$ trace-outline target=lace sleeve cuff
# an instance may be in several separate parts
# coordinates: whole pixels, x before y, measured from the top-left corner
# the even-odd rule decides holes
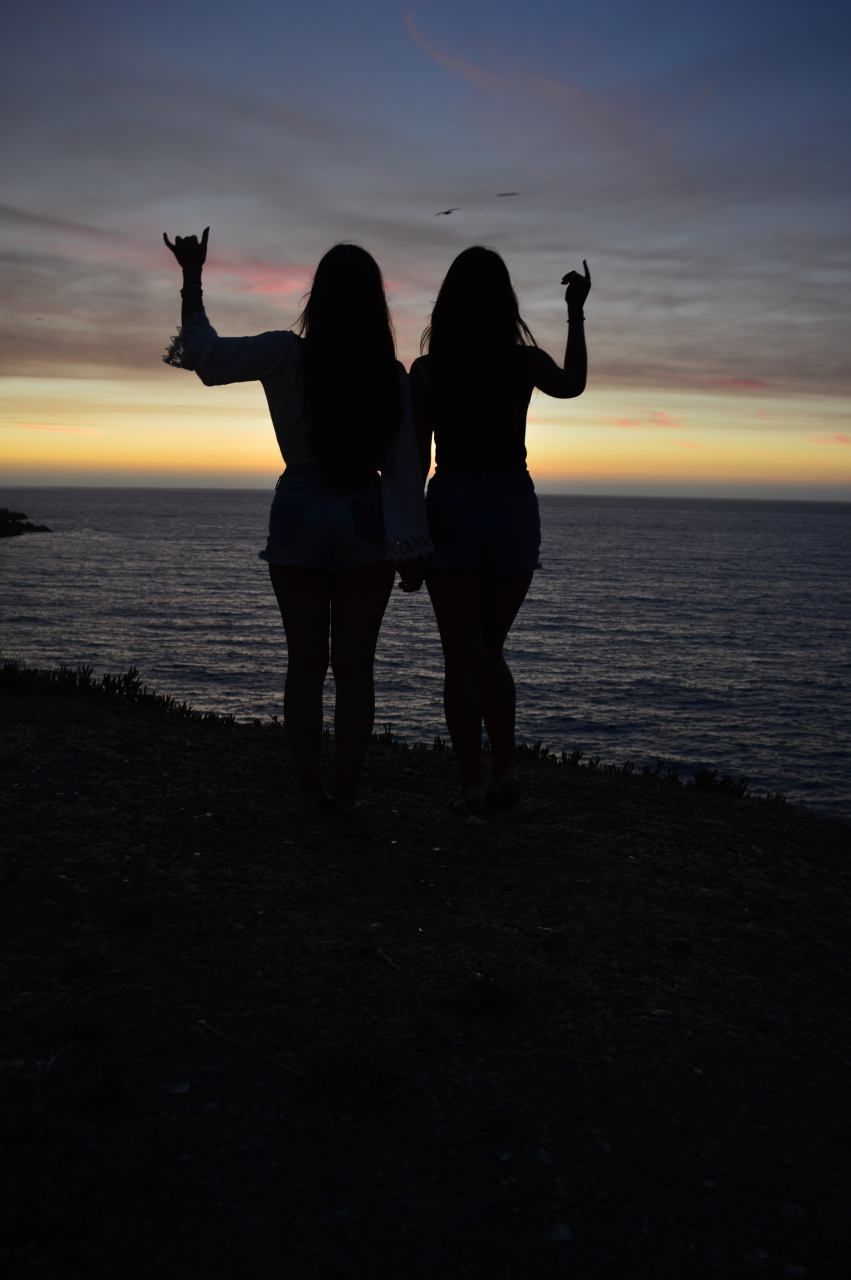
[[[217,336],[204,311],[200,310],[190,321],[182,325],[171,340],[161,359],[171,366],[197,372],[210,355]]]

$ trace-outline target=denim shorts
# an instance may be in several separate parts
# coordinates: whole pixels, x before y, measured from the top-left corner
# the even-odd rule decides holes
[[[333,572],[361,567],[386,560],[386,543],[379,478],[352,491],[341,493],[331,488],[322,477],[318,466],[305,465],[287,468],[278,481],[270,512],[268,541],[259,558],[276,565],[295,565],[315,570]]]
[[[435,552],[428,570],[469,572],[487,575],[528,572],[539,568],[540,524],[537,498],[529,472],[503,473],[441,473],[439,469],[428,485],[426,503],[430,530]]]

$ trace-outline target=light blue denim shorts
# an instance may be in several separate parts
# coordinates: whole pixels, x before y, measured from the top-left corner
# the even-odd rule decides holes
[[[490,575],[529,572],[539,568],[540,526],[538,503],[531,477],[527,471],[486,473],[442,472],[438,469],[428,486],[426,502],[430,531],[435,553],[428,571],[456,571]]]
[[[343,494],[331,488],[323,478],[317,465],[289,466],[279,479],[270,512],[268,541],[259,557],[274,565],[295,565],[315,570],[333,572],[361,567],[386,560],[386,542],[382,506],[380,480],[377,474],[374,481]]]

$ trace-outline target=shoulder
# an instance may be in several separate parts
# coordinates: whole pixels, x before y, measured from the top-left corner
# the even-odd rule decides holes
[[[301,336],[289,330],[271,331],[264,336],[277,350],[282,365],[291,363],[291,359],[297,359],[303,349],[304,341]]]
[[[271,330],[254,335],[249,340],[261,347],[278,351],[283,354],[288,353],[301,343],[301,339],[294,332],[287,330]]]
[[[552,368],[557,367],[551,356],[544,350],[537,346],[522,346],[517,349],[522,353],[522,368],[534,379]]]

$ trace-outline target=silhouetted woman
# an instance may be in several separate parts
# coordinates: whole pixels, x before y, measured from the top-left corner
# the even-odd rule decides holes
[[[447,724],[461,772],[462,792],[451,808],[460,813],[478,813],[487,800],[498,807],[510,804],[518,793],[513,767],[515,743],[515,687],[502,647],[538,566],[540,530],[536,493],[526,466],[525,431],[527,407],[535,387],[556,398],[578,397],[585,388],[587,363],[582,308],[590,288],[589,268],[565,276],[568,330],[563,368],[537,346],[520,313],[507,268],[497,252],[478,246],[463,251],[453,262],[443,282],[420,346],[425,352],[411,367],[414,414],[424,474],[428,472],[434,435],[436,470],[427,490],[427,509],[435,556],[425,576],[440,632],[445,662],[444,705]],[[482,774],[481,728],[483,720],[492,748],[493,776],[486,797]]]
[[[207,386],[254,380],[262,382],[285,466],[271,507],[268,543],[264,552],[286,633],[288,657],[285,691],[285,724],[306,809],[322,808],[331,802],[320,777],[323,687],[330,658],[335,680],[336,808],[346,812],[355,808],[356,790],[374,719],[373,665],[378,633],[393,582],[394,566],[387,558],[413,556],[427,547],[422,487],[415,456],[407,376],[397,357],[379,266],[365,250],[352,244],[336,244],[320,261],[296,331],[275,331],[245,338],[220,338],[204,315],[200,275],[206,256],[208,228],[199,242],[195,236],[165,240],[184,272],[181,330],[164,358],[168,363],[195,371]],[[403,429],[410,435],[413,483],[388,548],[379,470],[397,462]]]

